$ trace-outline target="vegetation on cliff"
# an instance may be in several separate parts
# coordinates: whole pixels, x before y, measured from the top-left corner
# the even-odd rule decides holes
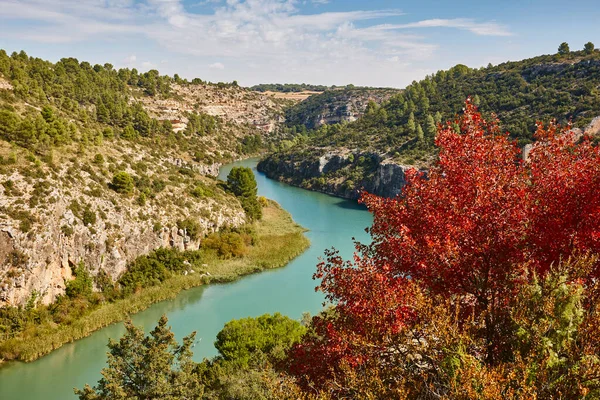
[[[329,90],[351,89],[356,88],[355,85],[351,84],[344,86],[338,86],[334,85],[330,86],[322,85],[304,84],[306,83],[298,84],[275,84],[269,83],[267,84],[260,84],[250,87],[250,89],[261,92],[265,92],[269,91],[274,92],[280,92],[284,93],[293,92],[301,92],[305,91],[318,92],[323,92]]]
[[[134,69],[115,69],[111,64],[95,65],[72,58],[64,58],[54,63],[29,56],[23,51],[9,54],[0,49],[0,305],[24,305],[34,292],[38,302],[48,304],[64,291],[66,283],[72,279],[75,266],[83,261],[91,276],[105,272],[113,281],[135,257],[162,246],[183,249],[198,248],[199,238],[227,226],[240,227],[247,218],[240,201],[216,182],[219,163],[262,151],[267,145],[280,139],[273,129],[281,117],[281,105],[267,96],[230,84],[210,84],[197,79],[192,81],[161,75],[155,69],[141,74]]]
[[[312,95],[305,100],[286,109],[285,113],[286,121],[286,126],[296,133],[304,133],[308,130],[313,130],[325,125],[330,125],[338,123],[345,123],[354,121],[364,114],[370,102],[377,104],[382,103],[400,91],[393,89],[359,88],[349,87],[333,90],[329,90],[319,94]]]
[[[300,175],[298,160],[318,162],[318,158],[328,153],[376,154],[380,161],[386,160],[398,164],[427,168],[434,162],[437,152],[434,142],[438,125],[461,111],[464,99],[470,96],[486,117],[494,113],[501,119],[501,131],[507,131],[522,146],[533,141],[537,121],[549,122],[554,119],[565,125],[571,121],[575,127],[584,128],[594,118],[600,115],[600,53],[589,44],[584,51],[569,51],[474,69],[458,65],[446,71],[440,71],[412,84],[380,105],[372,103],[368,106],[363,117],[354,123],[326,125],[305,134],[306,140],[298,140],[293,147],[279,150],[266,159],[273,169],[271,176],[295,183],[303,187],[320,190],[324,187],[335,186],[335,190],[343,194],[345,181],[359,189],[361,182],[369,181],[376,170],[368,168],[359,171],[359,165],[350,161],[344,170],[325,171],[307,179],[293,175]],[[310,99],[288,110],[288,122],[303,123],[306,110],[311,104]]]
[[[66,294],[58,297],[55,302],[47,306],[37,304],[38,297],[34,294],[25,307],[0,307],[0,359],[31,361],[65,344],[86,336],[99,329],[124,319],[129,315],[140,311],[157,302],[175,297],[181,290],[214,282],[227,282],[248,274],[283,266],[306,249],[309,243],[303,234],[304,229],[295,223],[289,214],[272,201],[263,200],[262,219],[244,227],[231,229],[212,234],[204,239],[200,250],[180,252],[176,250],[163,248],[138,258],[129,264],[125,271],[115,283],[104,273],[91,277],[82,264],[75,269],[75,279],[68,283]]]
[[[370,244],[357,244],[354,260],[344,261],[334,249],[327,252],[315,275],[331,306],[307,322],[307,331],[274,329],[270,340],[252,340],[238,333],[244,327],[255,327],[256,323],[233,322],[217,342],[223,359],[237,367],[212,370],[213,363],[205,361],[193,377],[217,393],[195,391],[192,398],[257,398],[256,387],[265,388],[262,398],[329,399],[396,398],[400,399],[595,398],[600,395],[600,313],[598,309],[600,242],[600,149],[589,137],[551,124],[539,124],[528,160],[522,161],[517,143],[502,132],[496,120],[486,121],[468,101],[462,117],[441,127],[436,140],[440,157],[426,177],[414,169],[406,174],[408,182],[401,197],[391,199],[365,194],[363,201],[374,215]],[[263,357],[261,362],[247,364],[248,348],[256,348],[259,356],[263,354],[262,344],[269,348],[273,340],[280,341],[286,357]],[[235,395],[228,391],[233,385],[227,374],[235,375]],[[230,384],[214,386],[214,377]],[[224,337],[232,342],[222,347]]]

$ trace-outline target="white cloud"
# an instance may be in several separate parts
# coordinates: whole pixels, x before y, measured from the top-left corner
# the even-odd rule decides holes
[[[136,55],[134,54],[127,56],[122,62],[126,65],[134,65],[137,59]]]
[[[433,71],[420,70],[410,63],[423,63],[434,55],[440,46],[415,32],[424,33],[426,28],[449,28],[465,30],[477,35],[492,36],[508,36],[511,31],[496,22],[477,22],[470,19],[431,19],[401,24],[378,24],[381,19],[408,19],[400,10],[381,10],[303,13],[298,8],[300,4],[324,4],[328,0],[200,0],[196,5],[212,8],[212,13],[196,14],[185,8],[182,0],[0,0],[0,25],[6,20],[39,21],[44,23],[33,32],[25,23],[9,32],[0,32],[0,37],[22,39],[46,43],[61,43],[111,40],[115,43],[123,43],[128,39],[135,38],[160,44],[162,54],[144,54],[144,58],[162,60],[167,53],[169,60],[180,56],[184,63],[172,62],[167,67],[180,69],[169,73],[188,71],[192,74],[216,72],[227,67],[227,71],[242,81],[273,80],[343,83],[376,84],[375,80],[398,82],[408,70],[413,78],[416,73]],[[134,54],[123,60],[124,66],[130,66],[138,61]],[[146,68],[156,68],[154,63],[147,61],[141,64]],[[195,70],[194,65],[205,65],[199,70]],[[221,60],[210,65],[209,59]]]
[[[392,25],[382,25],[378,28],[391,30],[396,29],[423,28],[435,28],[439,27],[452,28],[467,30],[478,35],[489,36],[512,36],[512,34],[507,27],[494,22],[490,22],[478,23],[470,19],[456,18],[458,19],[434,19],[424,20],[412,23]]]
[[[225,65],[224,64],[219,62],[216,62],[209,65],[209,68],[219,70],[223,70],[225,69]]]
[[[150,61],[145,61],[141,63],[142,68],[143,68],[147,70],[154,69],[156,68],[156,64]]]

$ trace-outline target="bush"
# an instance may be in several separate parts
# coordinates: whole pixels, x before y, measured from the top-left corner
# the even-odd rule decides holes
[[[190,267],[197,266],[202,263],[202,258],[200,252],[196,251],[189,251],[183,252],[173,249],[160,248],[147,255],[139,257],[128,265],[126,272],[117,280],[123,290],[124,295],[129,294],[140,288],[148,287],[157,285],[169,278],[174,273],[181,273],[189,269]]]
[[[96,213],[89,208],[91,207],[87,206],[83,213],[82,220],[85,226],[91,225],[95,224],[97,220]]]
[[[210,188],[200,182],[194,187],[190,190],[190,194],[195,197],[197,198],[210,197],[214,197],[214,191]]]
[[[215,251],[218,257],[225,259],[240,257],[246,254],[248,250],[247,246],[251,244],[252,239],[249,235],[232,232],[228,232],[224,233],[214,233],[205,238],[202,242],[202,248]]]
[[[189,237],[193,240],[198,239],[201,228],[198,222],[191,218],[185,218],[187,219],[177,221],[177,227],[184,230]]]
[[[115,174],[112,181],[112,187],[117,193],[126,194],[132,194],[134,186],[134,181],[132,177],[126,172],[122,171]]]
[[[92,294],[92,287],[93,283],[92,279],[90,275],[83,264],[84,263],[80,263],[74,271],[75,279],[70,281],[66,283],[66,295],[70,298],[82,297],[86,297]]]
[[[124,294],[129,294],[134,292],[138,289],[151,286],[158,285],[169,277],[170,273],[163,263],[151,256],[143,256],[138,258],[128,266],[127,271],[119,278],[118,282],[121,286]]]
[[[70,226],[65,224],[61,226],[61,231],[64,235],[68,237],[72,235],[74,232],[73,228]]]

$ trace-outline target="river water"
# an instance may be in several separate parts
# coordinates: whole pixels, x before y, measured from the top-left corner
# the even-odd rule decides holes
[[[268,179],[256,170],[256,158],[222,166],[219,177],[224,180],[233,166],[250,166],[256,175],[259,194],[275,200],[293,216],[294,220],[310,230],[305,234],[311,241],[311,247],[285,267],[249,276],[232,283],[206,286],[184,291],[173,300],[159,303],[132,317],[134,323],[150,332],[162,314],[166,314],[178,340],[193,331],[197,331],[198,342],[194,348],[194,359],[200,361],[217,353],[213,345],[216,335],[228,320],[277,312],[299,320],[303,312],[316,313],[322,308],[323,295],[314,291],[316,284],[312,279],[316,264],[326,248],[336,247],[344,258],[350,258],[354,249],[352,236],[363,242],[369,240],[364,230],[372,221],[371,214],[353,202],[293,187]],[[100,371],[105,365],[108,339],[118,339],[124,332],[123,324],[119,323],[100,330],[88,337],[67,345],[32,363],[11,363],[0,368],[0,400],[57,400],[74,399],[73,387],[81,388],[86,383],[94,385],[100,377]]]

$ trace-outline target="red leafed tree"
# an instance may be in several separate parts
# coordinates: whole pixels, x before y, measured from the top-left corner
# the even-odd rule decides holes
[[[407,184],[399,197],[388,199],[364,193],[362,201],[374,215],[371,245],[358,245],[354,262],[344,262],[335,252],[327,253],[327,262],[320,264],[315,278],[322,279],[320,286],[334,306],[329,316],[318,316],[313,319],[314,334],[295,347],[291,355],[291,371],[316,386],[328,379],[333,379],[340,369],[360,365],[370,354],[364,354],[365,347],[381,352],[383,339],[420,317],[411,312],[411,284],[433,294],[459,298],[469,312],[486,314],[482,333],[488,344],[486,359],[492,364],[503,350],[506,305],[520,283],[545,273],[552,264],[572,255],[587,252],[600,253],[600,150],[591,143],[589,138],[551,124],[547,129],[539,124],[535,142],[526,162],[521,159],[521,151],[508,135],[501,133],[496,120],[485,121],[468,99],[463,115],[455,121],[439,127],[436,143],[440,150],[438,160],[426,176],[416,171],[407,172]],[[361,355],[354,351],[355,343],[372,342],[370,347],[361,346]]]

